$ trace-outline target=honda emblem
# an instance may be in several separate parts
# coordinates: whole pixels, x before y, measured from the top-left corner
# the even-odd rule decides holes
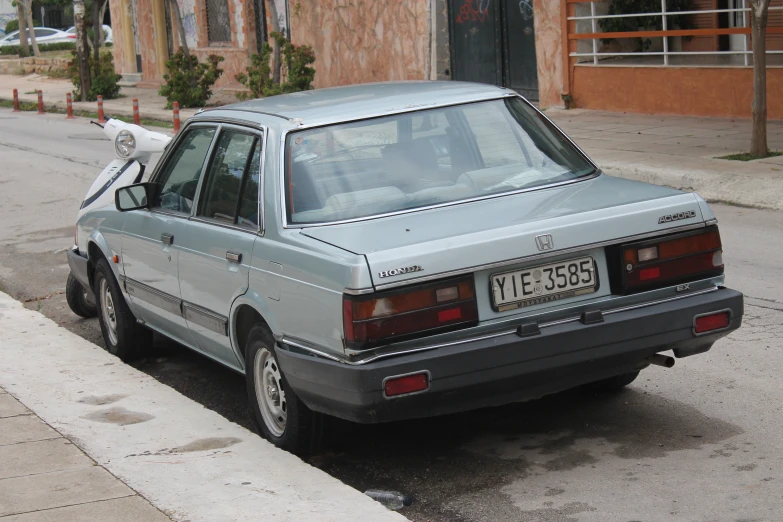
[[[535,241],[539,251],[545,251],[553,249],[554,245],[552,237],[550,234],[546,234],[542,235],[536,236]]]

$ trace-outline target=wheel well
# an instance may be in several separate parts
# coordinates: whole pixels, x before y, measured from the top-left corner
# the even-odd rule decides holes
[[[241,305],[236,314],[235,325],[236,342],[244,360],[248,334],[255,324],[260,323],[266,324],[261,315],[252,307],[248,305]]]

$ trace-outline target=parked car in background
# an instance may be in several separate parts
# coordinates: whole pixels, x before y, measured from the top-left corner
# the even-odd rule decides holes
[[[52,43],[56,43],[69,42],[73,41],[72,36],[64,31],[43,27],[35,27],[34,32],[37,44]],[[20,32],[17,30],[0,39],[0,46],[15,45],[20,45]]]
[[[108,43],[112,43],[112,28],[109,26],[104,24],[102,27],[104,32],[104,42]],[[75,39],[75,26],[73,26],[64,31],[70,34],[72,39]]]
[[[67,254],[72,273],[95,304],[107,349],[125,360],[138,356],[150,346],[153,329],[245,375],[252,413],[260,432],[277,446],[302,454],[319,444],[326,414],[365,424],[424,417],[531,399],[584,384],[607,390],[621,389],[652,363],[671,367],[675,358],[701,354],[742,323],[743,295],[725,287],[721,239],[714,214],[698,194],[607,176],[541,112],[511,89],[459,82],[401,82],[349,86],[275,96],[204,111],[191,118],[167,148],[148,181],[117,188],[113,206],[84,201],[76,229],[76,246]],[[129,159],[148,139],[128,127],[114,138],[118,155]]]

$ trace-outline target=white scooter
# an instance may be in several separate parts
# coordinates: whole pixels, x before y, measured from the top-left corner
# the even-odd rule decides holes
[[[116,189],[140,182],[146,167],[153,154],[164,152],[172,138],[164,134],[147,130],[139,126],[111,118],[104,124],[92,123],[101,127],[106,135],[113,143],[118,158],[111,161],[99,175],[88,190],[77,214],[77,222],[88,210],[110,205],[114,206]],[[69,306],[74,313],[85,318],[95,317],[97,313],[93,293],[85,288],[82,283],[70,272],[66,285],[66,298]]]

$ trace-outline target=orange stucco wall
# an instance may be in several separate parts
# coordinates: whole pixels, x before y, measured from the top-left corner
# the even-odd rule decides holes
[[[706,116],[747,117],[751,116],[752,88],[752,69],[741,67],[700,67],[696,68],[674,67],[617,67],[573,66],[572,71],[572,94],[576,106],[582,108],[615,111]],[[783,93],[783,68],[767,68],[768,117],[772,119],[783,119],[783,99],[775,93]]]

